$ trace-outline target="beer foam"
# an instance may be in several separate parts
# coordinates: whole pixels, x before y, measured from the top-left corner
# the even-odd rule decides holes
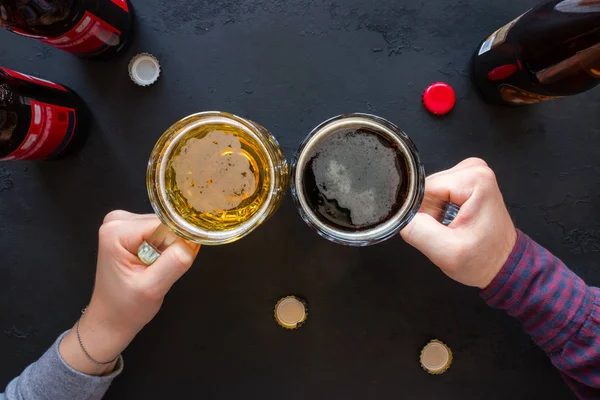
[[[397,200],[397,195],[401,181],[396,159],[398,153],[392,148],[386,147],[374,134],[358,131],[353,133],[343,132],[333,133],[324,139],[312,159],[316,184],[321,192],[327,199],[336,201],[340,207],[349,210],[352,224],[359,228],[377,224],[386,218],[392,211],[393,207]]]
[[[240,140],[237,136],[223,131],[214,130],[201,139],[193,138],[189,139],[172,162],[177,185],[183,195],[191,206],[198,212],[216,214],[233,209],[240,205],[243,200],[253,195],[257,188],[257,178],[251,169],[249,161],[242,149]]]

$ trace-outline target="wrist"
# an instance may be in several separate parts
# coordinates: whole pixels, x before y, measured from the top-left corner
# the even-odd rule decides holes
[[[517,229],[513,226],[506,238],[506,243],[502,249],[503,251],[499,253],[498,259],[491,264],[493,267],[489,269],[487,276],[478,287],[483,290],[490,286],[492,283],[504,268],[514,252],[517,245],[518,235]]]
[[[92,300],[81,317],[81,330],[85,325],[87,329],[112,337],[115,342],[129,343],[143,327],[137,327],[130,318],[128,318],[121,312],[114,309],[116,308],[101,301],[97,301],[93,296]]]
[[[136,333],[122,328],[116,324],[102,312],[100,308],[90,305],[78,322],[64,338],[59,347],[60,353],[66,363],[78,371],[88,375],[105,375],[112,372],[119,356],[134,338]],[[97,364],[106,362],[110,364]]]

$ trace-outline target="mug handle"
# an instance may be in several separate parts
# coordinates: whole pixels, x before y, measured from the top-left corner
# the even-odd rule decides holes
[[[454,203],[426,194],[425,193],[421,206],[420,211],[430,215],[447,227],[456,217],[461,208]]]
[[[159,226],[140,246],[137,253],[138,257],[145,265],[149,266],[153,264],[167,248],[180,237],[174,233],[165,225],[161,223]],[[420,211],[429,214],[445,226],[449,225],[456,217],[461,208],[454,203],[426,194],[425,193],[421,206]]]
[[[148,266],[152,265],[165,250],[179,238],[179,236],[172,232],[166,225],[161,223],[156,229],[140,246],[137,253],[138,257],[144,264]]]

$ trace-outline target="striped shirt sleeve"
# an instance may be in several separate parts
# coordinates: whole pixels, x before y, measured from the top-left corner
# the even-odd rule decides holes
[[[547,250],[519,230],[517,241],[513,250],[502,269],[489,286],[481,291],[481,296],[491,307],[504,310],[510,315],[517,318],[536,344],[546,352],[572,389],[582,399],[600,399],[600,289],[587,286],[584,281],[571,271],[558,259]]]

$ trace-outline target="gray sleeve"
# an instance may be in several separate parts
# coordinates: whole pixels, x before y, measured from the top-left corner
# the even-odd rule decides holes
[[[4,394],[0,394],[0,400],[98,400],[102,398],[114,378],[122,372],[124,363],[121,356],[118,361],[114,372],[106,376],[90,376],[77,371],[70,367],[62,358],[59,352],[59,345],[66,333],[65,331],[52,346],[40,359],[29,366],[16,378],[9,383]]]

